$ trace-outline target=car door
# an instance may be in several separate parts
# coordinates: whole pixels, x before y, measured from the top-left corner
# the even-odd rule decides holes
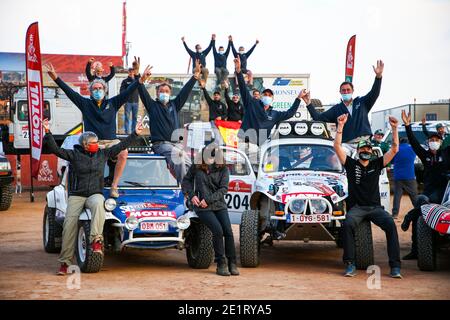
[[[227,166],[230,172],[229,185],[228,193],[224,196],[226,201],[230,218],[232,224],[240,224],[241,216],[244,210],[250,210],[250,198],[254,190],[256,176],[252,169],[250,162],[246,154],[239,150],[229,147],[221,147],[224,153]]]
[[[386,211],[390,212],[391,208],[390,203],[390,184],[387,171],[387,168],[384,168],[381,173],[379,180],[379,186],[381,205],[383,206]],[[373,150],[374,154],[378,157],[381,157],[383,154],[380,148],[378,147],[374,147]]]

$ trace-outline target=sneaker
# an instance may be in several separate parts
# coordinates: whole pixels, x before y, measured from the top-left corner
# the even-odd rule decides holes
[[[354,264],[352,263],[348,263],[346,267],[344,276],[347,277],[354,277],[356,274],[356,268]]]
[[[59,270],[57,271],[57,275],[66,275],[68,272],[68,265],[64,263],[63,262],[60,266]]]
[[[274,239],[279,240],[281,240],[285,238],[286,237],[286,233],[281,232],[276,230],[275,232],[274,230]]]
[[[409,253],[402,258],[404,260],[417,260],[418,256],[417,258],[417,253],[411,252]]]
[[[110,192],[110,197],[114,198],[118,198],[119,197],[119,193],[117,188],[111,187]]]
[[[94,240],[92,244],[92,249],[93,253],[98,253],[103,254],[103,244],[101,240]]]
[[[393,278],[402,279],[402,276],[400,272],[400,268],[396,267],[392,268],[391,269],[390,276]]]

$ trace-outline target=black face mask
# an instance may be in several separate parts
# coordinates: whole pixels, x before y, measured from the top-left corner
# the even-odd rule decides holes
[[[368,152],[360,152],[359,154],[359,158],[362,160],[367,161],[365,160],[370,160],[372,156],[372,154]]]

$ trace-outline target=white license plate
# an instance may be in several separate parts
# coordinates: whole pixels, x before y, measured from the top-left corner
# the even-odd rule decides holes
[[[291,214],[291,223],[326,223],[331,221],[331,217],[330,214],[315,214],[311,215],[295,214]]]
[[[167,231],[169,230],[169,226],[167,222],[141,222],[140,225],[140,230],[143,231],[158,231],[162,232]]]

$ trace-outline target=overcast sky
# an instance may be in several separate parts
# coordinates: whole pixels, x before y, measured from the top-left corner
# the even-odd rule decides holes
[[[357,34],[354,83],[356,96],[364,94],[371,88],[374,76],[372,65],[380,58],[386,63],[381,93],[374,110],[411,103],[415,97],[418,103],[450,98],[450,0],[383,0],[365,1],[301,0],[247,1],[243,0],[161,1],[127,0],[128,23],[128,41],[132,42],[131,55],[139,55],[143,64],[153,64],[153,73],[186,73],[188,56],[183,47],[180,38],[184,35],[189,46],[199,43],[206,49],[212,33],[217,33],[217,45],[226,45],[228,35],[232,33],[236,47],[242,45],[249,49],[257,38],[260,42],[249,61],[249,69],[256,73],[311,73],[311,96],[321,99],[325,104],[339,101],[338,87],[344,78],[345,50],[350,35]],[[69,1],[47,0],[0,0],[0,52],[24,52],[25,31],[30,23],[39,21],[42,53],[102,55],[121,55],[121,41],[122,0],[85,0]],[[212,54],[206,59],[211,71],[213,66]],[[231,54],[227,64],[232,71]]]

